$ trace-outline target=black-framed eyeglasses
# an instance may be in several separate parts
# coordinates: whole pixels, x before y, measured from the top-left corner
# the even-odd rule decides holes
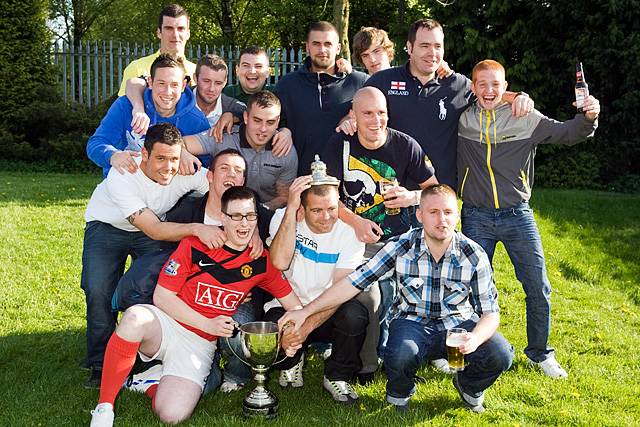
[[[244,215],[239,213],[234,213],[230,214],[226,212],[222,212],[232,220],[238,222],[242,221],[242,219],[246,219],[248,222],[252,222],[257,220],[259,215],[255,212],[250,212]]]

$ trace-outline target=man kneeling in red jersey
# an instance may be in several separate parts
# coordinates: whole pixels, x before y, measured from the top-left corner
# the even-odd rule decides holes
[[[245,187],[230,187],[222,196],[223,225],[228,241],[220,249],[210,249],[195,237],[185,238],[164,266],[154,293],[154,305],[139,304],[127,309],[107,346],[98,406],[92,412],[91,427],[112,426],[114,418],[113,404],[135,361],[137,352],[144,361],[162,360],[162,372],[159,384],[146,391],[152,397],[152,408],[162,422],[176,424],[188,418],[197,404],[212,363],[218,337],[231,337],[234,323],[231,317],[253,286],[259,286],[276,297],[286,310],[301,308],[300,301],[285,278],[273,267],[266,249],[260,258],[253,260],[249,255],[248,244],[256,226],[257,214],[254,192]]]

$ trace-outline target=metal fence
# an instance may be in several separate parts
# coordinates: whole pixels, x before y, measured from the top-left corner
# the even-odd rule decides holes
[[[128,43],[108,41],[95,41],[93,42],[84,42],[77,47],[65,42],[54,43],[52,47],[52,59],[57,71],[57,80],[62,90],[65,103],[75,102],[88,105],[95,105],[107,99],[118,92],[124,68],[132,61],[155,52],[158,48],[157,43]],[[270,83],[274,84],[284,75],[293,70],[302,62],[304,55],[302,49],[267,49],[272,69]],[[235,67],[239,59],[240,47],[213,46],[197,44],[190,44],[185,55],[190,60],[194,62],[207,53],[214,53],[225,59],[229,67],[228,84],[236,84]]]

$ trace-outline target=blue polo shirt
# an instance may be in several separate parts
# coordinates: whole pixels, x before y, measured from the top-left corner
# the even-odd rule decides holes
[[[372,86],[381,90],[386,97],[389,116],[388,126],[414,137],[433,163],[438,181],[456,188],[456,162],[458,123],[459,117],[472,102],[472,93],[470,89],[470,80],[464,75],[455,73],[444,79],[435,78],[423,85],[418,79],[411,74],[408,64],[377,72],[367,80],[365,86]],[[411,188],[417,189],[416,183],[410,183]]]

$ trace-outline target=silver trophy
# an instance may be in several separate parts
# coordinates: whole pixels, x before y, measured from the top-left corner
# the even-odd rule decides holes
[[[310,167],[312,172],[312,181],[309,185],[331,185],[338,186],[340,182],[334,177],[327,175],[327,169],[326,164],[320,160],[319,154],[315,154],[314,162],[312,162]]]
[[[243,399],[243,414],[247,417],[263,417],[268,419],[277,417],[278,405],[278,398],[265,387],[266,373],[272,365],[276,362],[280,346],[280,336],[277,323],[259,321],[246,323],[239,327],[237,339],[241,348],[241,355],[237,354],[231,341],[227,337],[227,342],[232,353],[244,363],[251,367],[257,386]]]

